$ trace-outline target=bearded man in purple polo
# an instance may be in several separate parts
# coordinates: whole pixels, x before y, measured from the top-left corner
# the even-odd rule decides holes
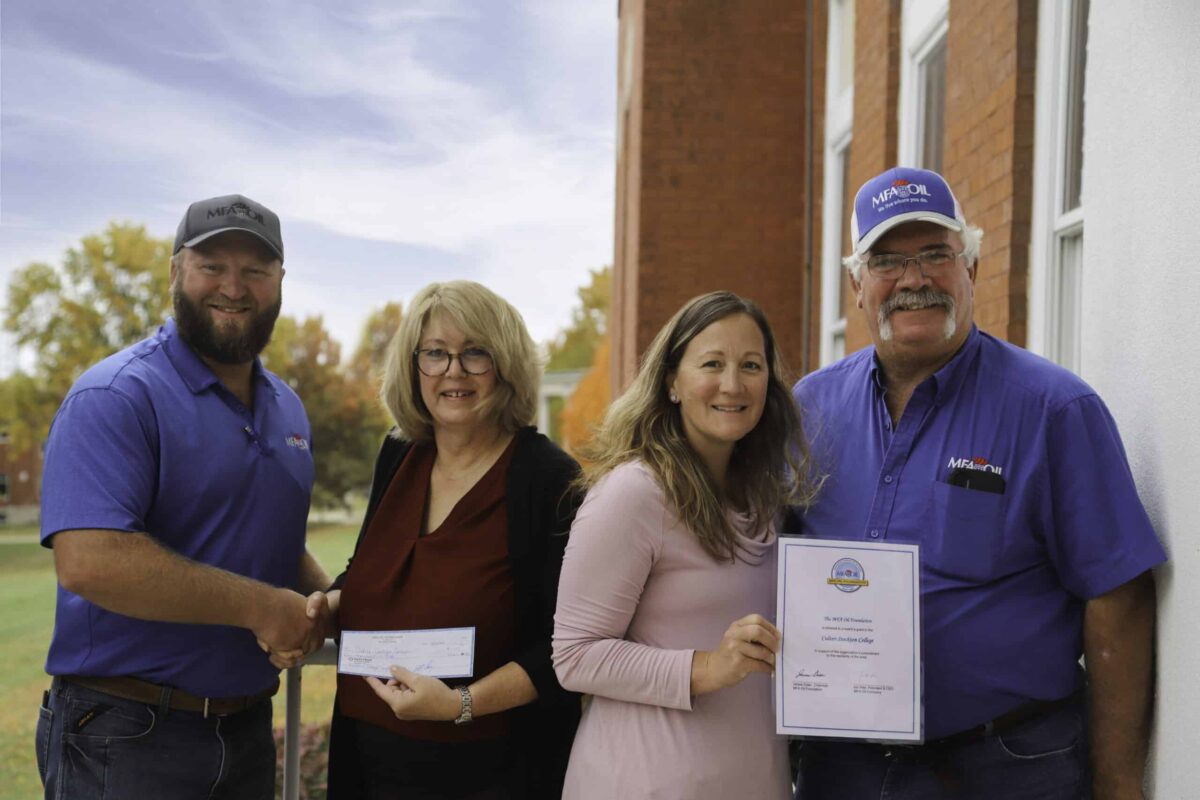
[[[274,794],[275,756],[270,698],[278,688],[278,667],[321,645],[328,620],[322,594],[330,579],[305,548],[306,521],[314,475],[308,418],[298,397],[286,383],[265,369],[257,357],[269,339],[280,308],[283,252],[278,216],[253,200],[233,194],[193,203],[178,228],[170,274],[175,316],[149,338],[90,367],[72,387],[54,419],[45,451],[41,523],[42,544],[53,549],[59,584],[55,628],[45,670],[54,678],[43,700],[37,733],[38,762],[47,798],[264,798]]]

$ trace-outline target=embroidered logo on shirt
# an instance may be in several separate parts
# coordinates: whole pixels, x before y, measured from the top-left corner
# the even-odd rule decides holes
[[[992,472],[998,475],[1002,475],[1004,468],[1000,466],[989,463],[989,459],[982,457],[977,456],[968,458],[951,458],[947,466],[948,471],[960,468]]]
[[[293,447],[302,450],[309,450],[309,442],[299,434],[292,434],[285,439],[286,443],[289,447]]]

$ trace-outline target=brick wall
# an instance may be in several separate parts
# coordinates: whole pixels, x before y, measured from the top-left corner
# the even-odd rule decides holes
[[[900,45],[900,3],[896,0],[856,0],[853,129],[850,148],[849,189],[851,193],[872,177],[895,165],[897,160]],[[855,293],[850,289],[846,293],[846,353],[870,344],[870,338],[862,313],[857,307]],[[849,253],[849,226],[847,222],[841,252]]]
[[[1033,124],[1037,27],[1037,3],[1033,0],[952,0],[947,55],[946,142],[944,172],[961,203],[968,221],[983,228],[985,234],[976,285],[975,318],[980,328],[1016,344],[1025,346],[1027,330],[1027,286],[1032,194]]]
[[[781,0],[735,3],[704,0],[622,0],[621,43],[636,42],[636,54],[621,71],[627,105],[618,115],[622,134],[618,157],[613,387],[618,392],[634,375],[637,358],[669,315],[690,296],[715,288],[728,288],[758,299],[769,313],[786,356],[796,370],[801,365],[806,202],[813,203],[813,364],[817,342],[824,101],[825,2],[815,1],[814,158],[812,200],[806,200],[804,133],[804,3]],[[971,221],[986,231],[976,293],[976,319],[982,329],[1018,344],[1025,344],[1031,199],[1037,0],[950,0],[947,52],[944,171]],[[850,192],[897,161],[901,48],[901,4],[899,0],[856,0],[854,117],[848,181]],[[852,291],[847,291],[847,353],[870,343],[869,335]]]
[[[704,0],[626,0],[621,7],[621,44],[633,29],[640,44],[628,115],[619,111],[622,132],[618,168],[616,265],[614,391],[626,386],[636,369],[636,359],[670,315],[689,297],[714,289],[727,289],[755,298],[769,314],[786,358],[798,368],[801,361],[806,211],[804,127],[805,64],[804,4],[788,0],[757,0],[751,4]],[[824,35],[818,36],[817,64],[823,64]],[[820,179],[814,174],[814,196],[820,196]],[[823,72],[814,74],[814,84],[823,86]]]

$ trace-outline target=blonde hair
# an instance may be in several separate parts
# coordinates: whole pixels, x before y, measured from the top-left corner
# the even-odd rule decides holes
[[[496,390],[484,401],[479,410],[484,419],[493,420],[502,430],[513,432],[532,423],[536,416],[541,368],[536,347],[519,312],[504,299],[479,283],[461,280],[427,285],[414,296],[388,348],[380,397],[396,423],[395,436],[415,442],[429,441],[433,433],[433,420],[421,396],[414,355],[426,326],[435,313],[444,315],[474,344],[485,349],[492,355],[497,381]]]
[[[586,490],[619,465],[638,458],[650,468],[676,512],[714,561],[735,560],[741,548],[726,513],[726,502],[732,500],[751,516],[751,531],[761,534],[787,503],[810,504],[819,486],[812,474],[808,447],[802,432],[800,412],[791,395],[787,371],[764,313],[754,302],[724,290],[693,298],[660,330],[644,356],[637,376],[624,394],[614,401],[592,439],[581,449],[586,470],[577,483]],[[679,406],[669,401],[667,382],[678,367],[689,342],[714,322],[739,314],[751,316],[762,333],[768,370],[768,388],[763,414],[755,428],[735,444],[727,473],[728,489],[724,495],[686,437]]]

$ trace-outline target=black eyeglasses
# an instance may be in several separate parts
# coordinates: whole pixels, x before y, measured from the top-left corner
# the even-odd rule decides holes
[[[949,250],[933,250],[923,252],[913,256],[907,256],[900,254],[882,254],[870,256],[866,261],[868,269],[875,277],[886,280],[899,279],[904,273],[909,262],[917,262],[923,275],[927,277],[939,277],[947,272],[965,252],[955,253]]]
[[[482,375],[488,373],[494,366],[492,355],[487,351],[481,348],[470,347],[465,349],[460,353],[455,353],[439,348],[416,349],[413,355],[420,373],[430,377],[437,377],[447,374],[453,360],[458,359],[463,371],[470,375]]]

